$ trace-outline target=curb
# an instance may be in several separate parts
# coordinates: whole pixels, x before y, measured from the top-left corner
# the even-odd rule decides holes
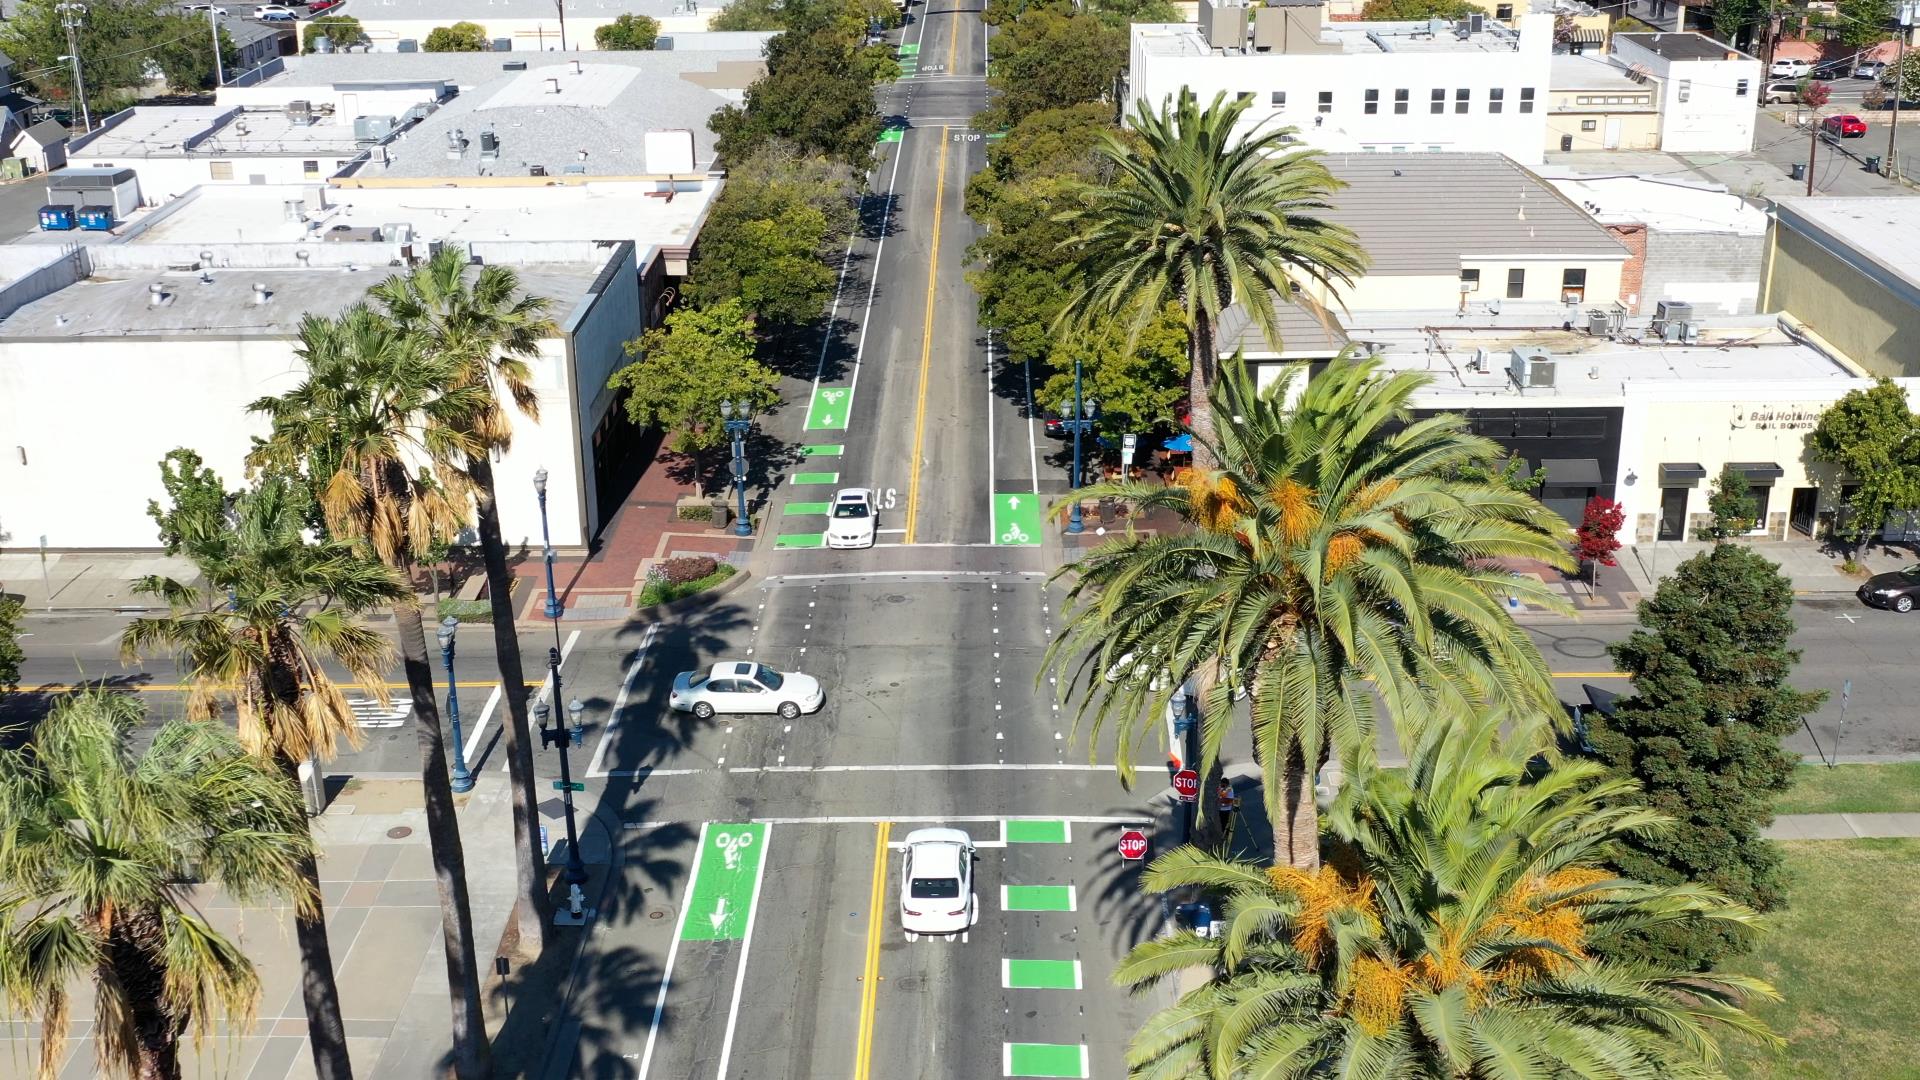
[[[675,614],[723,598],[739,588],[752,576],[752,571],[745,569],[736,569],[735,573],[725,581],[711,588],[692,595],[663,603],[634,609],[628,621],[656,621],[668,615]]]

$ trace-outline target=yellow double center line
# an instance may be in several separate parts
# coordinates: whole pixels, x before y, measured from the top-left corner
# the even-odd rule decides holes
[[[939,159],[923,332],[923,342],[915,416],[904,542],[910,544],[915,542],[917,531],[917,515],[922,463],[922,456],[934,323],[946,165],[952,129],[943,126],[941,130],[941,147]]]
[[[862,978],[859,1022],[853,1080],[871,1080],[872,1047],[876,1014],[883,911],[885,904],[891,822],[879,822],[876,828],[875,859],[871,890],[867,942]]]

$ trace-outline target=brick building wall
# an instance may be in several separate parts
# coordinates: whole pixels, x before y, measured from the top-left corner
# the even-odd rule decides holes
[[[1629,250],[1630,256],[1623,266],[1619,293],[1622,304],[1626,306],[1630,314],[1639,314],[1643,307],[1650,310],[1651,305],[1643,303],[1643,280],[1648,229],[1642,224],[1611,224],[1606,226],[1608,232]]]

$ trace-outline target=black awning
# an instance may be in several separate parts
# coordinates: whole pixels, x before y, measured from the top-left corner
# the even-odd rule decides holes
[[[1784,476],[1784,470],[1779,464],[1771,462],[1736,462],[1728,464],[1728,467],[1741,474],[1752,484],[1769,483]]]
[[[1704,466],[1698,463],[1661,463],[1658,467],[1659,479],[1658,484],[1661,488],[1683,486],[1692,487],[1707,476]]]
[[[1541,470],[1546,473],[1545,487],[1580,487],[1601,485],[1603,481],[1598,460],[1590,459],[1546,459],[1541,462]]]

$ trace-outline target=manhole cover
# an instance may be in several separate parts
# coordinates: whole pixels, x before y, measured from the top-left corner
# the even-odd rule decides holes
[[[393,839],[400,839],[405,838],[411,835],[412,829],[406,826],[396,826],[386,831],[386,837]]]
[[[665,913],[662,911],[656,910],[649,913],[648,918],[651,920],[658,920],[664,918]]]
[[[889,594],[885,596],[886,602],[893,604],[898,604],[907,602],[907,597],[902,594]]]

